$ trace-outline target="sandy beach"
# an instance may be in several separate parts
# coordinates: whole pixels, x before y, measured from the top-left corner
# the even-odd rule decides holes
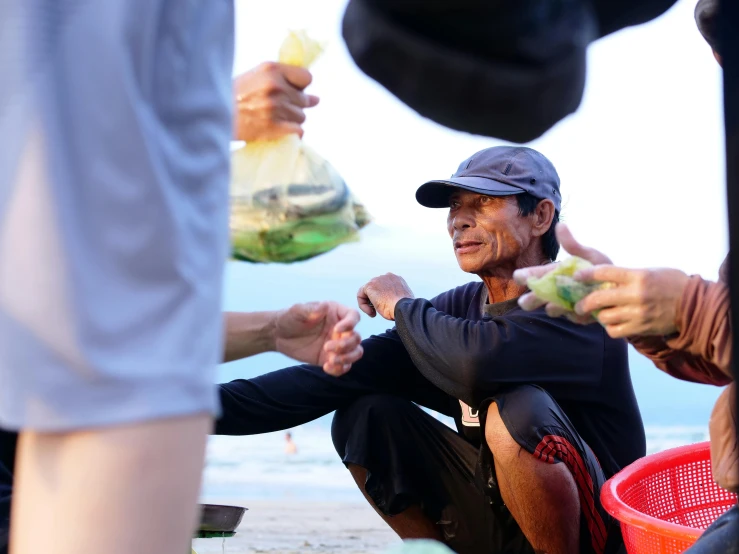
[[[225,539],[195,539],[192,544],[197,554],[317,553],[366,554],[380,554],[399,540],[376,513],[365,503],[337,503],[283,500],[249,502],[232,500],[212,502],[224,504],[239,505],[248,507],[235,537]]]

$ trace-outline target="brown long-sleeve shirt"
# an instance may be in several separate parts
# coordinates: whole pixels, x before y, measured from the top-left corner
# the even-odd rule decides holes
[[[717,401],[712,413],[709,426],[711,445],[711,455],[714,478],[720,486],[735,492],[739,491],[739,450],[736,439],[737,415],[735,405],[736,384],[732,382],[731,361],[732,356],[729,293],[724,272],[722,270],[720,283],[707,281],[698,276],[691,277],[678,304],[676,316],[677,335],[666,339],[658,337],[635,337],[630,340],[637,350],[653,361],[658,368],[675,377],[683,380],[720,386],[728,385]]]

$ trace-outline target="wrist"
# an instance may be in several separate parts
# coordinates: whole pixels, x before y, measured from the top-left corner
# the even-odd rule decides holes
[[[676,296],[674,305],[673,332],[669,334],[666,340],[673,340],[677,339],[682,331],[683,317],[683,310],[684,302],[689,283],[695,276],[690,276],[681,272],[681,278],[678,293]]]
[[[279,322],[286,310],[277,310],[275,311],[268,312],[268,317],[263,329],[264,333],[263,332],[262,342],[264,347],[264,351],[269,352],[278,352],[279,330]]]

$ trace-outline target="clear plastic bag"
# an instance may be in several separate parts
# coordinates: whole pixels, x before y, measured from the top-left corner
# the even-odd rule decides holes
[[[309,259],[331,250],[341,244],[358,240],[358,231],[370,221],[369,215],[352,194],[338,172],[325,160],[309,147],[295,134],[278,140],[252,142],[232,153],[231,202],[230,226],[233,258],[246,261],[289,263]],[[291,32],[280,49],[279,62],[308,67],[321,52],[321,46],[301,32]]]
[[[555,268],[540,278],[530,277],[527,281],[527,287],[541,299],[558,305],[573,313],[574,306],[583,298],[594,291],[615,286],[611,283],[584,283],[575,280],[573,276],[578,270],[592,267],[591,263],[581,258],[573,256],[558,264]]]

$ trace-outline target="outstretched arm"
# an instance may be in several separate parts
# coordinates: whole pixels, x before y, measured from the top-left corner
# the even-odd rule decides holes
[[[601,377],[605,336],[602,330],[594,327],[584,328],[562,319],[550,319],[542,310],[534,314],[515,313],[485,321],[474,321],[453,317],[437,310],[426,300],[403,299],[395,306],[395,317],[398,333],[420,372],[433,383],[447,392],[474,407],[495,392],[502,386],[526,383],[561,385],[573,383],[597,385]]]
[[[363,341],[364,355],[347,374],[337,378],[326,374],[320,367],[309,365],[294,366],[265,374],[252,379],[232,381],[219,386],[222,413],[216,424],[215,434],[234,435],[249,435],[287,429],[313,420],[351,403],[361,396],[372,394],[389,394],[399,396],[451,416],[449,396],[433,386],[418,373],[397,334],[391,331],[378,336],[373,336]]]
[[[327,373],[336,376],[346,373],[354,362],[361,358],[363,352],[359,334],[354,330],[360,316],[356,311],[335,302],[297,304],[286,310],[266,312],[246,312],[242,313],[226,312],[225,317],[224,363],[265,352],[276,351],[300,361],[320,365]]]

